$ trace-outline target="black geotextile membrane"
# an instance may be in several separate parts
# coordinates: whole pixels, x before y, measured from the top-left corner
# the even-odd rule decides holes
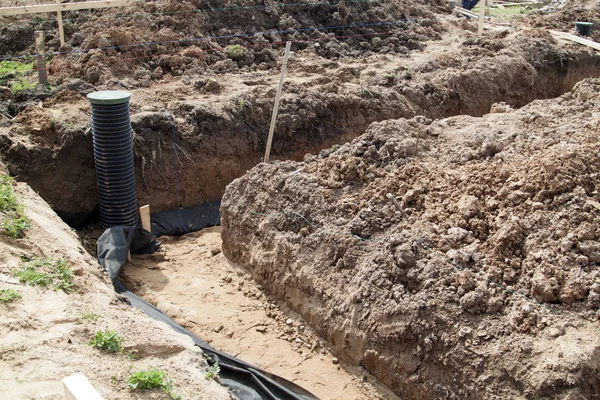
[[[164,322],[178,332],[189,336],[210,358],[213,364],[218,364],[220,368],[219,376],[222,384],[230,390],[234,396],[241,400],[318,400],[318,398],[299,386],[287,380],[257,368],[241,360],[217,350],[195,335],[179,325],[160,310],[128,290],[118,278],[119,273],[122,267],[127,261],[128,252],[147,254],[155,251],[160,245],[153,234],[138,227],[128,227],[120,226],[107,229],[97,241],[97,251],[99,262],[108,274],[117,292],[127,297],[131,305],[140,309],[147,315],[156,320]]]
[[[180,235],[196,231],[207,227],[219,225],[220,221],[220,201],[215,201],[188,208],[182,208],[171,211],[156,213],[151,214],[151,232],[157,236],[168,235]]]

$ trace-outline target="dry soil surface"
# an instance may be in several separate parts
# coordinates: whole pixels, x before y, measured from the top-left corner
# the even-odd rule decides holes
[[[124,267],[123,276],[129,287],[165,312],[183,326],[208,342],[213,346],[243,360],[296,383],[324,400],[343,399],[367,400],[372,399],[398,399],[363,368],[339,365],[339,361],[330,354],[327,344],[318,338],[311,327],[300,317],[279,301],[273,300],[255,283],[247,272],[228,261],[221,252],[221,241],[220,228],[208,228],[202,231],[175,238],[162,237],[163,244],[159,252],[149,256],[133,255],[132,261]]]
[[[31,219],[31,227],[22,239],[12,239],[0,235],[0,288],[16,290],[22,297],[15,302],[0,305],[0,385],[3,399],[64,399],[64,394],[61,379],[79,372],[84,374],[104,399],[169,399],[162,391],[137,392],[127,388],[126,381],[132,372],[154,368],[164,371],[173,382],[175,392],[186,398],[223,400],[232,398],[227,390],[215,382],[204,377],[207,365],[201,352],[188,337],[176,333],[168,326],[150,319],[130,306],[114,292],[98,264],[82,247],[75,233],[71,231],[39,196],[23,183],[16,185],[17,196],[24,203],[26,215]],[[20,284],[11,273],[19,267],[23,256],[67,260],[74,273],[74,290],[68,293]],[[109,354],[91,347],[88,342],[98,330],[115,330],[126,339],[123,344],[126,353],[136,352],[135,360],[130,360],[125,354]]]

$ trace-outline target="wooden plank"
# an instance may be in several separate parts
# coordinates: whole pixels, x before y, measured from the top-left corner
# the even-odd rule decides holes
[[[62,11],[58,9],[57,14],[57,18],[59,33],[60,43],[62,47],[65,44],[64,37],[64,32],[62,16]],[[56,4],[59,5],[61,0],[56,0]]]
[[[151,232],[151,226],[150,209],[149,205],[146,205],[139,208],[141,222],[142,224],[142,228],[146,230],[147,231]]]
[[[596,50],[600,51],[600,43],[596,42],[574,35],[563,32],[551,30],[549,30],[550,33],[562,39],[570,40],[571,41],[584,45],[588,46]]]
[[[46,85],[47,83],[47,73],[45,55],[45,31],[34,31],[35,39],[36,63],[36,68],[38,72],[38,80],[39,84]]]
[[[106,0],[102,1],[94,1],[75,3],[49,4],[25,6],[13,7],[6,7],[0,8],[0,16],[5,16],[29,14],[44,13],[53,13],[61,11],[68,11],[90,9],[94,9],[125,6],[133,3],[136,0]]]
[[[62,379],[66,400],[103,400],[99,393],[94,388],[83,374],[79,373]]]

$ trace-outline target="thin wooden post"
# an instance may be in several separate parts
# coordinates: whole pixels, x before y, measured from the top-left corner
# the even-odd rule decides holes
[[[149,205],[145,205],[139,208],[141,224],[142,224],[142,228],[146,230],[147,231],[151,232],[151,225],[150,210]]]
[[[479,12],[478,29],[478,36],[481,36],[483,33],[483,27],[484,23],[485,13],[486,0],[479,2],[480,6]]]
[[[64,36],[64,32],[62,16],[62,11],[59,9],[57,12],[57,18],[59,33],[61,47],[65,44]],[[56,4],[60,7],[60,1],[62,0],[56,0]]]
[[[38,72],[38,82],[43,85],[47,85],[47,74],[45,56],[45,31],[35,31],[35,39],[36,61],[36,68]]]
[[[282,89],[284,83],[287,65],[291,44],[291,42],[287,41],[283,61],[280,79],[276,94],[275,103],[272,115],[268,138],[264,160],[265,164],[269,162],[270,151],[271,149],[273,136],[277,117]]]

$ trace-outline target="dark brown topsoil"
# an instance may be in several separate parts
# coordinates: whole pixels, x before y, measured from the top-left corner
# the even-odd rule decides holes
[[[427,42],[432,50],[404,55],[372,55],[367,57],[330,60],[320,55],[314,44],[304,50],[299,49],[290,61],[288,77],[284,89],[272,154],[274,158],[300,160],[304,155],[355,138],[373,121],[420,115],[433,118],[462,114],[478,116],[488,112],[491,105],[502,100],[518,108],[535,99],[559,96],[584,77],[600,75],[600,59],[579,47],[563,47],[541,29],[512,34],[507,28],[493,32],[485,38],[477,39],[468,24],[451,18],[444,25],[452,34],[447,40]],[[192,74],[176,78],[169,75],[149,88],[132,89],[132,119],[139,203],[150,203],[154,212],[177,208],[176,165],[179,173],[182,207],[191,206],[220,198],[226,185],[262,160],[275,94],[277,71],[239,72]],[[17,116],[0,123],[0,151],[12,174],[27,182],[58,211],[71,213],[93,209],[97,202],[89,108],[83,95],[95,89],[124,89],[114,80],[94,86],[82,80],[72,80],[47,93],[39,89],[12,94],[8,91],[2,92],[8,110]],[[465,35],[458,41],[454,35]],[[174,159],[173,146],[179,159]]]

